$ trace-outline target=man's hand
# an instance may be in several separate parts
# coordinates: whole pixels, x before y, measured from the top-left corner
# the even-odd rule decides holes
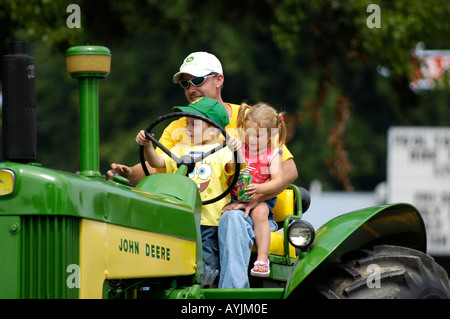
[[[237,201],[229,204],[223,208],[222,213],[223,213],[228,210],[244,210],[244,218],[248,217],[250,211],[260,202],[256,200],[250,200],[248,201]]]
[[[113,163],[112,162],[111,167],[112,169],[107,171],[107,174],[111,180],[113,177],[113,176],[117,174],[129,179],[129,178],[133,173],[133,169],[125,165]]]

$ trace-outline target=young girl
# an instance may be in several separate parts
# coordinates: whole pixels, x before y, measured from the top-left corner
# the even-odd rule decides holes
[[[279,113],[272,107],[264,103],[259,103],[251,107],[243,102],[239,110],[238,117],[238,126],[241,138],[245,141],[242,152],[247,165],[246,170],[252,175],[252,181],[250,185],[246,187],[246,194],[250,196],[250,201],[255,195],[262,194],[268,194],[276,192],[282,185],[283,181],[282,160],[282,150],[281,146],[285,143],[286,135],[286,128],[284,120],[284,113]],[[268,258],[271,234],[269,219],[273,220],[273,216],[272,209],[275,205],[276,197],[270,200],[258,203],[249,213],[254,225],[255,238],[257,249],[257,259],[251,272],[252,276],[267,277],[270,273],[269,262]],[[236,188],[232,193],[232,197],[236,197]]]

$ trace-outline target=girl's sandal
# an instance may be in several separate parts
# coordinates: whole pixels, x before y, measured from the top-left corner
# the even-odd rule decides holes
[[[270,274],[270,262],[268,259],[267,262],[257,260],[254,263],[255,266],[263,266],[267,268],[267,271],[263,272],[254,270],[254,267],[251,271],[251,275],[257,277],[268,277]]]

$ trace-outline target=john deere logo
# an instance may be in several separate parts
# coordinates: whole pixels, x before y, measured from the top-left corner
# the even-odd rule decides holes
[[[186,63],[191,62],[194,60],[194,56],[193,58],[192,56],[185,59],[187,60],[185,61]]]

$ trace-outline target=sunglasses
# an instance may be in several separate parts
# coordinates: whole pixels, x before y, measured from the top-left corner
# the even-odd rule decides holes
[[[180,86],[185,89],[189,88],[190,84],[191,84],[196,87],[200,86],[204,84],[207,78],[214,77],[218,75],[216,74],[212,74],[205,76],[201,77],[197,77],[190,80],[183,80],[179,81]]]

